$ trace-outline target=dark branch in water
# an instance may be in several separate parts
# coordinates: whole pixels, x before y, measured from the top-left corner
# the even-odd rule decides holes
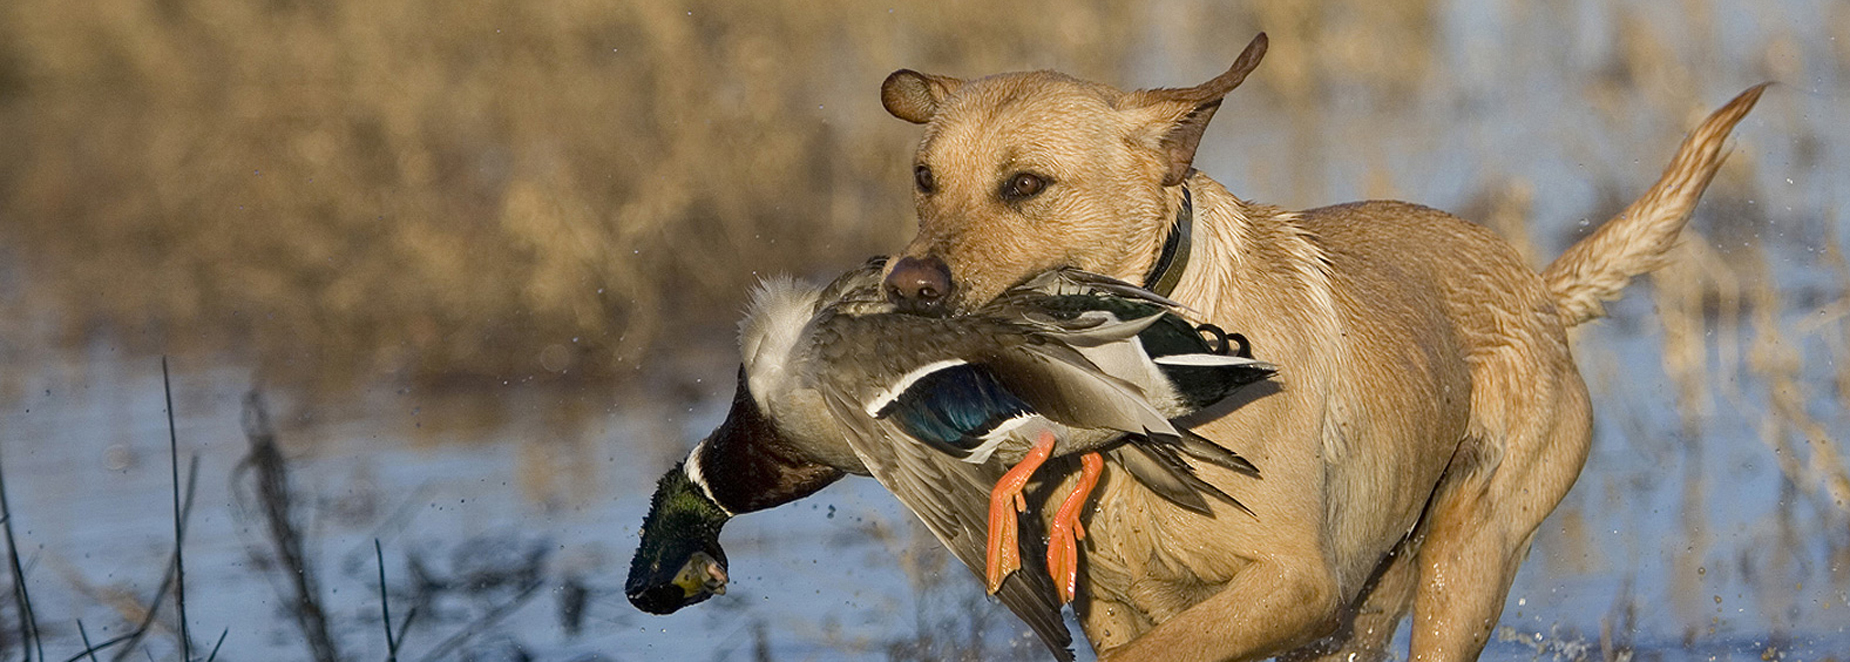
[[[382,622],[388,647],[388,662],[397,662],[398,641],[395,637],[392,629],[382,548],[381,544],[376,537],[374,540],[379,582],[378,583],[381,602]]]
[[[325,612],[319,601],[319,592],[316,578],[304,551],[303,536],[295,523],[293,497],[287,463],[277,444],[277,437],[260,393],[253,389],[245,396],[242,423],[251,450],[234,471],[232,481],[236,485],[247,471],[255,473],[255,497],[262,510],[275,552],[294,594],[282,596],[308,643],[312,658],[318,662],[335,662],[342,659],[330,631]]]
[[[95,654],[95,650],[88,636],[81,619],[76,619],[76,625],[79,632],[81,641],[84,645],[84,650],[76,657],[72,658],[73,661],[80,657],[87,656],[91,658],[91,662],[98,662]]]
[[[5,490],[4,472],[0,470],[0,522],[4,527],[10,571],[14,580],[13,594],[19,614],[19,624],[22,660],[29,662],[36,648],[39,660],[44,659],[38,628],[16,542],[10,509]]]
[[[122,662],[145,636],[157,617],[160,605],[175,585],[181,563],[177,544],[174,556],[166,565],[166,572],[141,622],[129,634],[98,645],[98,651],[120,641],[127,642],[113,658],[113,662]],[[193,506],[200,458],[195,454],[191,458],[186,484],[184,500],[178,512],[176,530],[183,530],[183,524],[190,519],[190,512]]]
[[[177,431],[167,357],[162,357],[162,374],[170,441],[170,461],[172,476],[173,521],[175,534],[174,565],[176,608],[179,621],[179,631],[183,662],[192,661],[190,635],[185,606],[184,563],[183,549],[184,533],[177,448]],[[189,473],[188,502],[191,496],[191,477],[196,476],[198,459],[195,454]]]
[[[430,651],[420,662],[430,662],[445,659],[456,649],[474,637],[484,632],[491,626],[527,602],[545,584],[541,579],[533,578],[512,599],[472,622]]]

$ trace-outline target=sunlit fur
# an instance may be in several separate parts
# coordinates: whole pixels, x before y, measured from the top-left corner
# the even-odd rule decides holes
[[[1571,487],[1587,455],[1591,425],[1587,393],[1568,346],[1566,328],[1598,315],[1598,300],[1614,296],[1631,277],[1658,265],[1720,162],[1723,141],[1760,95],[1755,87],[1712,116],[1686,141],[1661,182],[1618,217],[1539,275],[1493,233],[1435,209],[1379,200],[1293,212],[1242,200],[1202,173],[1186,176],[1196,219],[1193,253],[1173,297],[1219,326],[1250,337],[1259,358],[1282,366],[1278,390],[1195,427],[1206,437],[1253,448],[1266,480],[1239,482],[1211,467],[1201,475],[1263,514],[1255,520],[1192,517],[1109,472],[1092,519],[1078,608],[1086,633],[1104,660],[1250,660],[1285,653],[1342,630],[1327,659],[1379,659],[1403,614],[1414,611],[1411,659],[1472,660],[1486,643],[1533,531]],[[882,101],[896,117],[927,124],[915,160],[933,170],[935,190],[915,193],[920,230],[901,255],[942,259],[952,271],[952,308],[969,310],[1032,274],[1056,266],[1075,266],[1134,281],[1149,270],[1181,205],[1182,190],[1163,181],[1194,149],[1173,150],[1176,135],[1193,140],[1230,85],[1124,92],[1050,72],[1004,74],[969,80],[900,72],[889,78]],[[1013,203],[996,195],[1002,180],[1026,169],[1053,181],[1039,196]]]

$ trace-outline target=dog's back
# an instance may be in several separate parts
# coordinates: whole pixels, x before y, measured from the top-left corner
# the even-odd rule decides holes
[[[1592,318],[1633,276],[1658,266],[1720,162],[1722,143],[1761,93],[1754,87],[1714,114],[1686,141],[1661,180],[1638,201],[1539,275],[1491,232],[1439,211],[1399,202],[1365,202],[1294,212],[1244,202],[1190,167],[1197,142],[1223,97],[1256,66],[1267,45],[1261,34],[1224,75],[1194,88],[1122,92],[1045,75],[1011,74],[970,81],[901,71],[888,79],[882,100],[893,115],[929,125],[915,164],[921,229],[886,282],[899,303],[925,312],[971,307],[1034,272],[1071,265],[1132,279],[1149,274],[1174,226],[1193,217],[1193,245],[1173,296],[1219,326],[1248,335],[1258,357],[1281,365],[1275,389],[1224,409],[1196,431],[1237,447],[1265,472],[1263,481],[1242,481],[1204,466],[1201,475],[1251,506],[1257,518],[1231,512],[1209,519],[1178,511],[1109,472],[1092,519],[1078,608],[1087,633],[1106,659],[1253,659],[1283,653],[1333,633],[1346,652],[1379,657],[1401,616],[1413,608],[1412,658],[1471,660],[1487,641],[1534,531],[1572,485],[1588,454],[1591,426],[1587,392],[1569,351],[1566,328]]]

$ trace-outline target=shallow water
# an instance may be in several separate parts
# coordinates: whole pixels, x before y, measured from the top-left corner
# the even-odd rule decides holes
[[[442,658],[509,659],[518,650],[542,659],[751,659],[761,646],[775,659],[899,658],[936,659],[966,649],[1035,659],[1039,650],[999,607],[986,604],[974,579],[955,567],[873,481],[851,478],[797,504],[736,519],[724,535],[735,579],[729,594],[670,617],[641,615],[624,602],[619,587],[655,477],[676,458],[647,450],[653,434],[698,434],[722,414],[715,403],[589,408],[571,422],[565,403],[597,398],[511,384],[498,397],[433,395],[405,389],[377,389],[332,416],[313,404],[272,402],[303,506],[300,517],[340,650],[369,657],[384,650],[372,539],[381,540],[396,621],[416,598],[408,563],[415,555],[439,584],[405,638],[402,659],[418,659],[460,633],[472,634]],[[1812,528],[1833,521],[1827,508],[1785,490],[1765,448],[1721,423],[1711,428],[1697,467],[1669,441],[1627,443],[1628,428],[1675,428],[1666,386],[1652,376],[1653,340],[1612,327],[1598,329],[1582,342],[1611,350],[1627,378],[1613,382],[1589,370],[1602,410],[1596,451],[1577,487],[1543,530],[1513,591],[1489,660],[1599,658],[1602,642],[1646,660],[1748,660],[1773,650],[1788,659],[1816,660],[1850,650],[1844,532]],[[80,361],[38,363],[1,419],[7,487],[36,608],[53,659],[81,651],[73,625],[81,617],[95,641],[123,632],[117,592],[144,602],[153,593],[172,543],[171,471],[158,364],[98,348]],[[283,606],[262,527],[228,479],[248,449],[238,418],[247,376],[233,367],[181,365],[174,378],[180,457],[199,456],[200,478],[186,546],[187,617],[194,637],[205,646],[225,631],[223,659],[304,659],[306,651]],[[588,591],[578,632],[569,634],[563,607],[574,585]],[[175,639],[157,634],[150,645],[158,655]],[[969,642],[972,620],[985,629],[981,645]],[[1701,513],[1686,510],[1693,478]],[[500,411],[465,424],[470,409]]]

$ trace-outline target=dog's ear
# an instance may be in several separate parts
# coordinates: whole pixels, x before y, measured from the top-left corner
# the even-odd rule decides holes
[[[1264,56],[1268,43],[1267,36],[1260,32],[1227,71],[1211,80],[1192,88],[1142,90],[1129,93],[1120,101],[1120,107],[1152,110],[1154,135],[1160,135],[1160,148],[1167,156],[1168,168],[1162,183],[1166,186],[1178,185],[1186,178],[1205,128],[1225,96],[1242,83]]]
[[[928,74],[904,69],[894,72],[885,79],[881,89],[881,101],[886,110],[896,117],[914,123],[922,124],[929,122],[943,100],[962,86],[964,81],[952,77]]]

